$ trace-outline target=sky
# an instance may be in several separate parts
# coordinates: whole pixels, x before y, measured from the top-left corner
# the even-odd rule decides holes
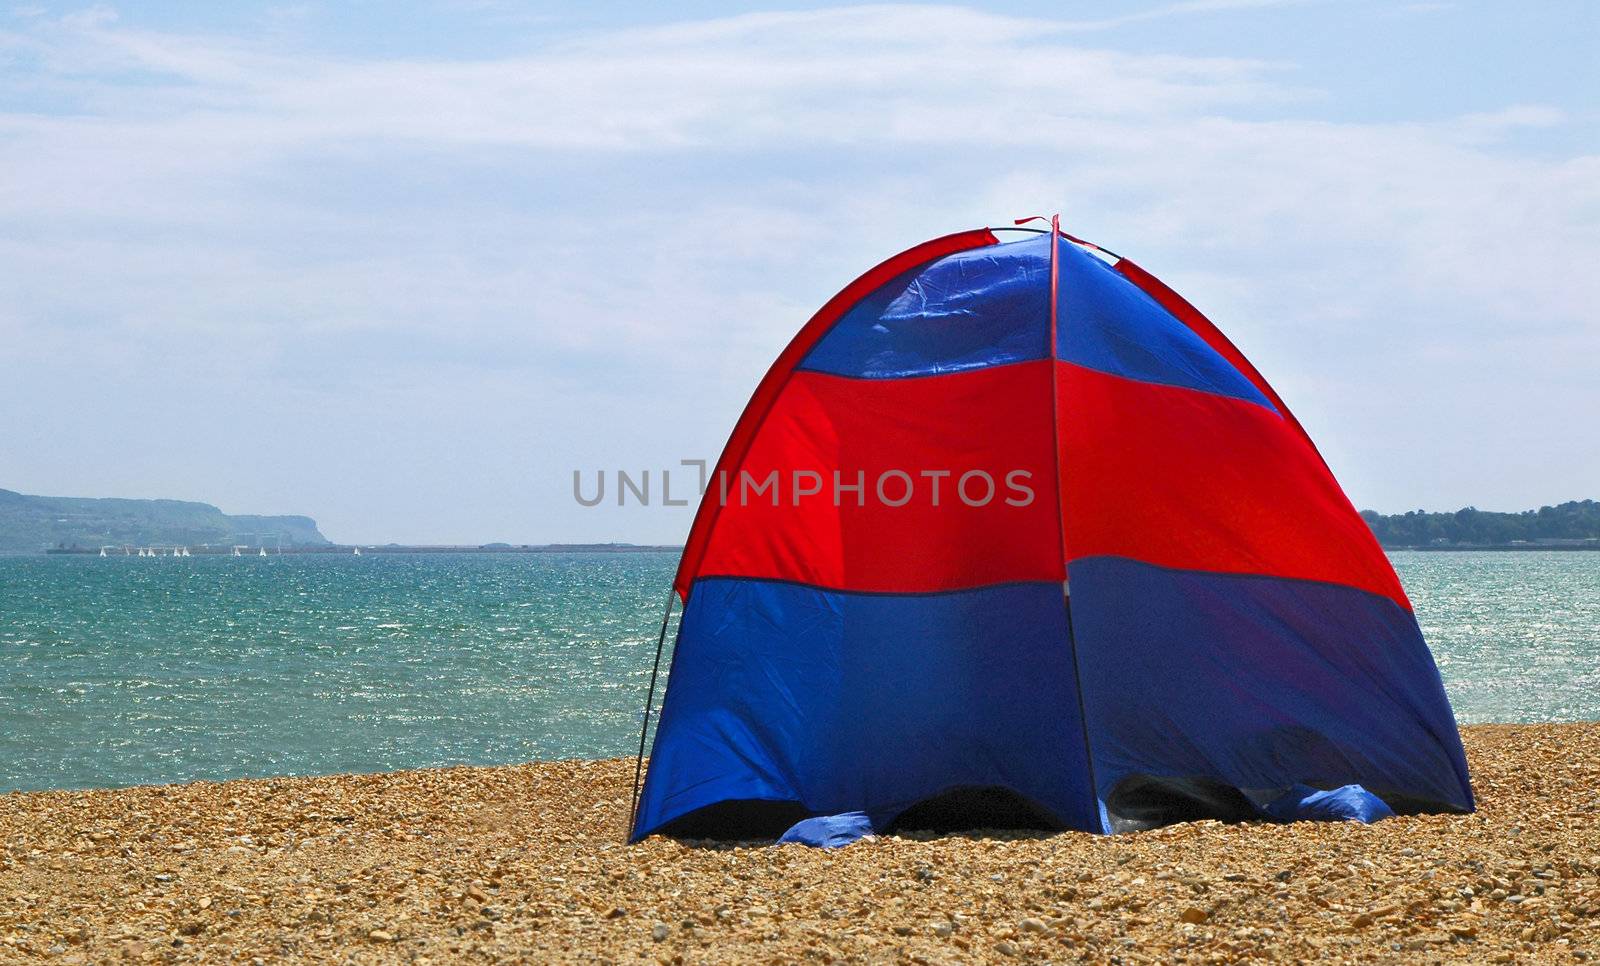
[[[663,470],[716,455],[760,375],[802,322],[847,281],[889,255],[935,235],[1059,210],[1067,230],[1129,256],[1195,302],[1251,357],[1307,427],[1357,507],[1516,510],[1600,493],[1600,4],[1274,0],[859,6],[442,2],[14,4],[0,11],[0,484],[30,494],[200,499],[236,513],[308,513],[335,542],[681,542],[689,509],[578,505],[572,472]]]

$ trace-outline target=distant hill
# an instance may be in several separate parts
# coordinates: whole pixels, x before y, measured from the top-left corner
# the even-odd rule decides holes
[[[1384,547],[1468,546],[1520,544],[1554,546],[1569,546],[1600,542],[1600,501],[1582,500],[1515,513],[1484,511],[1471,507],[1452,512],[1409,511],[1403,514],[1385,515],[1369,510],[1360,513]]]
[[[29,496],[0,488],[0,552],[35,552],[62,547],[212,545],[316,546],[331,543],[319,531],[314,520],[305,516],[228,515],[210,504],[171,500],[105,499]]]

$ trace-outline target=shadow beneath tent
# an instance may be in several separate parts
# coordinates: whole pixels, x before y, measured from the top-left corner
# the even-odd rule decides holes
[[[846,844],[863,834],[897,835],[922,841],[949,836],[1009,840],[1049,837],[1070,830],[1043,806],[1007,788],[996,786],[961,786],[922,800],[900,811],[868,816],[858,813],[820,817],[793,801],[750,800],[718,802],[669,823],[655,832],[691,847],[715,850],[775,844],[781,839],[829,847]],[[1391,814],[1459,812],[1452,808],[1391,793],[1376,795],[1356,786],[1321,790],[1308,786],[1248,792],[1212,779],[1133,775],[1119,782],[1105,800],[1105,814],[1113,834],[1143,831],[1191,821],[1216,820],[1232,824],[1305,820],[1355,820],[1370,822]]]
[[[733,800],[718,802],[689,813],[663,825],[652,834],[674,839],[684,846],[714,850],[725,850],[737,847],[773,844],[790,826],[814,815],[797,802],[764,800]]]
[[[872,823],[875,834],[892,834],[922,840],[946,836],[1011,839],[1048,837],[1068,829],[1045,808],[1008,788],[997,787],[959,787],[917,802],[886,821]],[[799,822],[818,816],[797,803],[760,800],[724,801],[695,811],[663,826],[657,833],[690,847],[714,850],[774,844]]]
[[[1105,813],[1113,834],[1142,831],[1185,822],[1211,819],[1229,823],[1311,821],[1357,821],[1368,823],[1398,814],[1462,813],[1461,809],[1384,790],[1375,792],[1359,785],[1324,782],[1258,790],[1243,790],[1213,779],[1164,776],[1132,775],[1119,782],[1105,799]]]
[[[1044,837],[1067,830],[1066,826],[1041,805],[1007,788],[995,786],[957,788],[923,800],[902,811],[881,830],[883,834],[900,834],[918,838],[959,834],[989,837],[989,833],[1032,833],[1021,837]],[[1017,838],[1016,834],[1006,834],[1005,838]]]

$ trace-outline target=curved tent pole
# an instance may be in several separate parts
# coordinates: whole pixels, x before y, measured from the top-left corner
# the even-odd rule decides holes
[[[642,771],[642,761],[644,756],[654,692],[656,688],[659,666],[664,649],[664,643],[674,605],[677,598],[677,592],[674,588],[669,591],[667,604],[664,612],[652,669],[644,712],[630,803],[630,812],[625,840],[631,837],[638,809]]]

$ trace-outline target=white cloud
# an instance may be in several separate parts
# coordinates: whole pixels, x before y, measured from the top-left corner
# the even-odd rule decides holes
[[[1289,65],[1242,59],[1143,55],[1085,44],[1105,22],[1032,20],[947,7],[885,6],[746,16],[556,39],[523,56],[490,60],[354,59],[223,38],[129,28],[106,10],[31,25],[7,40],[14,77],[41,109],[0,114],[1,336],[44,369],[64,355],[134,368],[177,365],[198,373],[247,371],[314,391],[335,408],[345,392],[451,391],[475,371],[517,371],[563,392],[630,400],[638,381],[661,380],[663,395],[639,419],[649,433],[690,432],[689,456],[713,450],[760,370],[804,317],[844,281],[899,246],[954,229],[1062,207],[1069,225],[1162,273],[1233,331],[1292,400],[1301,387],[1312,424],[1375,374],[1372,359],[1417,358],[1467,339],[1526,377],[1532,364],[1507,349],[1507,333],[1536,334],[1565,350],[1543,364],[1559,372],[1599,349],[1600,157],[1520,154],[1506,145],[1510,131],[1569,123],[1562,111],[1538,103],[1416,124],[1331,123],[1299,117],[1314,99]],[[1137,14],[1174,17],[1278,4],[1203,0]],[[595,444],[590,427],[546,428],[555,454]]]

